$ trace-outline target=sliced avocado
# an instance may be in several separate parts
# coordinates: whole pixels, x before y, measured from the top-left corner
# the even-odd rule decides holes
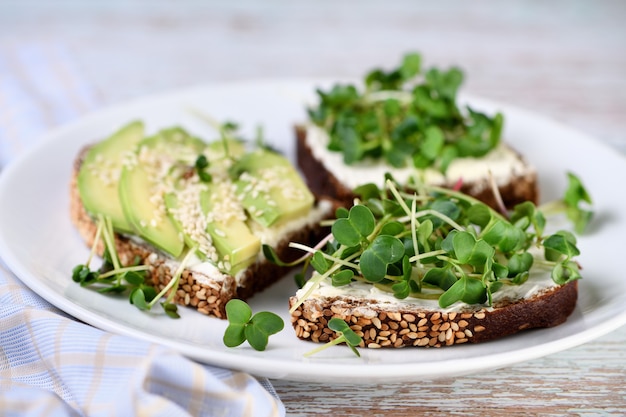
[[[228,180],[225,182],[200,184],[191,182],[181,183],[179,187],[165,196],[165,203],[172,219],[177,229],[184,237],[185,243],[190,247],[198,246],[198,256],[202,259],[208,259],[216,264],[224,262],[220,268],[229,272],[240,269],[254,262],[260,250],[260,241],[258,237],[252,234],[245,221],[245,215],[236,198],[230,189],[232,183]],[[185,219],[183,213],[188,213],[192,214],[191,218]],[[181,205],[182,200],[193,206],[187,207]],[[203,225],[204,229],[198,230],[198,225]],[[202,220],[196,217],[203,216]]]
[[[144,137],[144,124],[139,121],[134,121],[121,128],[106,139],[91,147],[86,154],[77,177],[77,186],[83,204],[87,212],[93,215],[101,214],[110,218],[113,226],[116,230],[129,233],[133,231],[131,224],[126,219],[120,201],[118,190],[118,186],[124,160],[128,154],[132,153],[137,145]]]
[[[185,227],[182,220],[175,213],[179,206],[179,200],[178,196],[176,192],[168,192],[164,197],[164,202],[170,218],[172,222],[176,228],[179,234],[183,239],[184,243],[191,248],[195,246],[200,246],[198,242],[191,236],[191,234],[185,231]],[[206,258],[206,254],[199,248],[196,252],[199,258],[203,260]]]
[[[277,226],[293,219],[307,214],[314,202],[314,197],[307,187],[297,171],[285,157],[277,153],[264,149],[260,149],[241,157],[233,167],[232,173],[238,178],[235,182],[242,204],[247,211],[250,217],[265,227]]]
[[[261,245],[260,239],[251,232],[245,221],[238,217],[236,213],[229,214],[227,210],[239,210],[235,207],[227,208],[222,205],[226,199],[236,202],[236,198],[225,198],[224,194],[229,192],[225,189],[230,187],[229,183],[222,184],[209,184],[209,189],[200,194],[200,204],[205,214],[211,213],[207,225],[207,230],[211,236],[215,247],[221,259],[228,262],[231,266],[231,271],[251,264],[259,253]]]
[[[184,242],[183,237],[167,212],[165,204],[165,195],[172,190],[177,179],[193,168],[193,164],[198,155],[203,152],[206,143],[196,138],[192,137],[181,128],[169,128],[161,131],[154,136],[142,140],[137,146],[137,154],[136,163],[125,165],[122,171],[119,188],[120,201],[126,218],[133,227],[136,234],[158,248],[176,257],[180,256],[184,248]]]

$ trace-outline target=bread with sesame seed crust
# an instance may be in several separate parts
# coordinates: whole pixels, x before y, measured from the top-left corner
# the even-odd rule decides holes
[[[361,347],[375,348],[429,347],[439,347],[491,341],[529,329],[553,327],[565,322],[576,306],[578,291],[577,280],[567,284],[539,290],[531,296],[516,298],[504,298],[489,307],[468,305],[445,309],[438,308],[434,302],[429,306],[409,300],[391,301],[351,295],[349,290],[343,294],[317,295],[306,299],[292,312],[291,321],[298,338],[315,342],[328,342],[338,336],[327,327],[328,320],[335,317],[344,320],[362,339]],[[298,296],[290,298],[290,308],[298,302]]]
[[[232,274],[219,269],[206,262],[199,262],[186,266],[182,273],[178,287],[173,299],[174,303],[195,308],[200,313],[220,318],[225,318],[225,305],[232,298],[247,299],[274,283],[287,273],[289,269],[268,262],[260,251],[253,262]],[[116,230],[113,236],[121,266],[140,265],[148,266],[146,282],[154,287],[158,292],[165,288],[172,278],[180,264],[180,259],[169,254],[133,234]],[[331,209],[330,202],[317,201],[307,215],[286,222],[277,229],[276,234],[269,238],[276,253],[284,259],[292,259],[299,254],[289,248],[289,243],[293,241],[307,243],[312,242],[319,238],[320,230],[319,222],[328,216]],[[86,146],[75,159],[70,185],[70,217],[80,236],[90,248],[93,244],[96,236],[97,226],[94,216],[87,211],[81,197],[78,181],[79,174],[90,146]],[[95,253],[102,257],[106,248],[100,238],[95,244]]]

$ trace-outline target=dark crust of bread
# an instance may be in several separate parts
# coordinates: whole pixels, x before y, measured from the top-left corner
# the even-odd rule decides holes
[[[174,302],[181,305],[193,307],[201,313],[225,319],[225,304],[233,298],[247,299],[276,282],[288,272],[288,268],[278,266],[263,259],[247,268],[238,285],[234,277],[226,275],[223,280],[211,279],[197,272],[187,269],[183,271]],[[138,256],[141,264],[149,265],[149,282],[160,292],[172,278],[172,267],[166,264],[167,255],[159,254],[154,248],[116,233],[115,238],[116,247],[122,266],[132,265]],[[88,148],[84,148],[75,160],[70,186],[70,219],[89,248],[93,245],[97,227],[93,219],[86,211],[79,195],[77,184],[77,176],[85,154]],[[288,246],[291,241],[309,244],[321,239],[322,231],[316,223],[300,229],[279,243],[275,250],[281,259],[288,261],[296,258],[302,254]],[[96,253],[101,257],[105,249],[101,240],[96,246]]]
[[[324,196],[337,200],[342,205],[349,208],[352,204],[355,196],[352,191],[324,167],[323,163],[315,158],[306,140],[306,128],[300,125],[295,127],[297,142],[296,152],[298,165],[306,178],[308,186],[317,197]],[[499,186],[499,192],[505,207],[511,208],[520,203],[527,201],[531,201],[537,204],[539,196],[537,176],[533,169],[523,175],[515,176],[506,184]],[[460,191],[472,196],[497,209],[497,202],[491,187],[476,187],[476,184],[466,182],[462,184]]]
[[[479,343],[497,339],[530,329],[551,327],[564,323],[576,306],[578,290],[577,281],[548,290],[532,298],[501,305],[491,310],[486,308],[456,312],[442,312],[402,307],[392,310],[369,300],[357,300],[339,297],[322,299],[318,298],[308,299],[293,312],[291,320],[297,336],[302,339],[317,342],[327,342],[335,338],[336,334],[326,326],[332,317],[337,317],[347,322],[354,331],[362,337],[361,347],[375,348],[388,347],[400,348],[409,346],[440,347],[468,343]],[[290,306],[294,305],[297,299],[293,296],[290,300]]]

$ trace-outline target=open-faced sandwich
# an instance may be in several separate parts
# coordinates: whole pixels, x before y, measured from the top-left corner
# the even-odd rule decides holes
[[[491,116],[457,103],[457,93],[464,76],[458,68],[422,70],[421,56],[409,53],[398,68],[387,72],[379,69],[367,73],[362,88],[349,84],[336,84],[327,91],[317,89],[319,104],[308,109],[309,121],[296,126],[298,163],[313,193],[336,200],[341,208],[325,247],[313,249],[294,244],[310,254],[314,273],[290,301],[291,321],[299,338],[323,343],[338,337],[329,322],[340,318],[361,340],[358,345],[370,347],[443,346],[496,339],[530,328],[554,326],[565,321],[575,308],[579,275],[575,235],[568,231],[546,232],[544,210],[537,207],[539,198],[537,171],[516,151],[501,139],[504,117],[499,113]],[[577,205],[591,200],[577,178],[570,174],[570,184],[565,198],[557,203],[581,230],[591,214]]]
[[[223,318],[225,304],[233,298],[246,299],[284,276],[285,269],[265,260],[261,252],[262,245],[267,245],[289,258],[289,242],[310,242],[319,232],[320,220],[328,216],[329,204],[316,202],[296,170],[284,156],[262,147],[250,151],[243,142],[234,138],[233,125],[227,124],[221,130],[222,138],[209,144],[176,127],[162,130],[147,137],[142,122],[132,122],[104,140],[83,149],[76,159],[71,184],[71,217],[80,234],[96,253],[105,257],[103,269],[94,272],[87,265],[79,265],[74,271],[74,279],[84,285],[98,285],[103,292],[121,292],[132,290],[130,300],[140,308],[148,309],[166,295],[164,305],[166,312],[176,315],[176,304],[191,306],[203,313]]]
[[[359,345],[368,347],[443,346],[497,339],[526,329],[555,326],[565,321],[575,308],[578,292],[577,281],[581,276],[576,257],[579,253],[574,234],[565,230],[549,231],[544,213],[531,202],[524,202],[504,214],[461,192],[418,183],[400,184],[388,178],[382,191],[373,185],[363,187],[355,205],[349,209],[339,209],[324,247],[315,249],[300,245],[293,245],[311,254],[310,264],[314,269],[312,276],[290,301],[291,322],[299,338],[319,342],[327,342],[339,336],[328,324],[340,319],[360,338]],[[591,200],[576,177],[570,174],[570,184],[564,199],[557,202],[581,228],[588,221],[590,213],[579,207],[579,202]]]
[[[401,183],[413,178],[425,184],[458,189],[494,207],[499,204],[512,208],[515,204],[527,201],[538,202],[537,172],[519,153],[501,140],[504,118],[500,113],[491,116],[473,109],[470,105],[462,106],[458,103],[457,92],[463,81],[463,74],[457,67],[442,71],[434,67],[423,71],[420,54],[407,54],[399,68],[387,72],[379,69],[369,72],[365,78],[362,88],[351,84],[337,84],[328,90],[317,90],[320,103],[308,109],[309,121],[296,126],[297,142],[297,160],[309,186],[316,195],[330,196],[349,206],[355,196],[353,190],[362,184],[371,183],[379,184],[385,173],[389,172]],[[496,194],[502,198],[502,203],[495,201]]]

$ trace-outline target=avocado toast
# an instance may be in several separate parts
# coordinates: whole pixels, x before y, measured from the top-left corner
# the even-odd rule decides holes
[[[230,132],[223,129],[220,140],[207,143],[191,135],[179,127],[164,129],[147,137],[143,123],[135,121],[126,125],[106,139],[83,149],[76,159],[71,182],[71,219],[87,244],[94,247],[97,254],[110,258],[112,250],[97,237],[110,231],[115,261],[122,267],[138,267],[145,276],[145,284],[167,295],[172,304],[192,306],[202,313],[224,318],[224,306],[232,298],[248,298],[281,278],[287,270],[264,260],[261,250],[262,245],[267,245],[288,257],[296,255],[288,247],[289,241],[310,242],[319,232],[319,221],[328,215],[330,204],[316,201],[293,166],[282,155],[262,147],[251,150]],[[145,301],[152,302],[155,295],[151,291]],[[119,291],[125,290],[123,285],[116,285]],[[84,279],[75,277],[84,284],[89,284]]]

